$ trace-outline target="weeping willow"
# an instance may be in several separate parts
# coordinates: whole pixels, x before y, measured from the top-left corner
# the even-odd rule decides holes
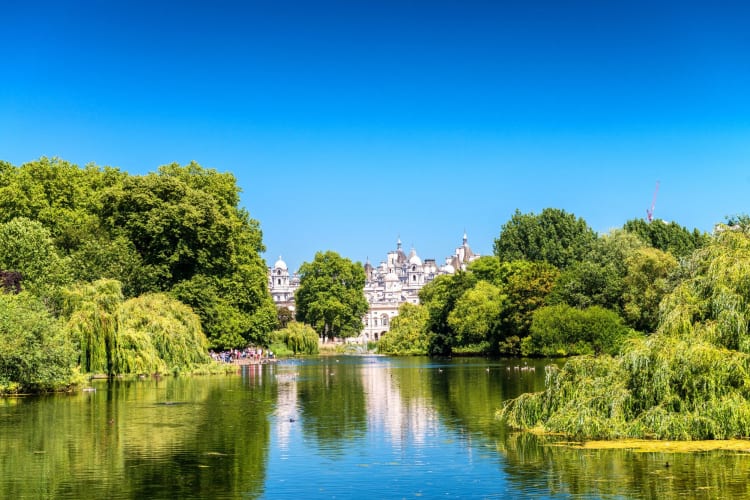
[[[111,373],[112,361],[112,354],[117,348],[118,312],[123,300],[123,295],[120,281],[104,279],[90,284],[85,284],[71,287],[64,291],[63,298],[63,314],[69,317],[67,328],[78,348],[80,354],[79,361],[82,371],[93,373]]]
[[[141,373],[144,371],[129,368],[143,362],[147,366],[153,366],[153,371],[161,371],[160,361],[169,371],[174,372],[192,368],[196,365],[210,363],[210,358],[207,353],[208,342],[202,330],[199,317],[186,305],[164,294],[147,294],[127,301],[123,305],[120,312],[123,335],[133,347],[119,349],[117,360],[115,367],[119,373]]]
[[[202,331],[199,319],[188,306],[163,294],[150,294],[124,301],[120,283],[114,280],[100,280],[93,283],[69,288],[64,295],[63,312],[68,318],[67,331],[78,347],[81,370],[88,373],[131,374],[178,372],[192,369],[211,362],[207,352],[208,342]]]
[[[645,438],[686,440],[743,438],[750,437],[750,316],[750,236],[741,231],[726,231],[717,235],[712,243],[696,252],[683,266],[683,279],[660,304],[660,327],[651,338],[630,340],[618,357],[581,357],[570,360],[562,369],[548,367],[544,391],[524,395],[505,404],[498,415],[514,428],[566,434],[584,439]]]
[[[285,328],[275,333],[276,340],[286,345],[287,348],[295,354],[317,354],[319,351],[319,337],[313,328],[308,325],[302,323],[292,322]]]

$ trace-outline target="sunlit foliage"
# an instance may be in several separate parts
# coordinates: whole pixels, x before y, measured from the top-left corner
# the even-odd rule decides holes
[[[425,306],[405,303],[399,307],[398,315],[392,320],[390,330],[380,338],[377,349],[379,353],[391,355],[424,355],[428,353],[430,335],[426,329],[429,314]]]
[[[750,309],[747,302],[750,297],[750,237],[742,230],[727,230],[718,233],[711,242],[683,263],[683,281],[661,301],[661,322],[656,334],[647,339],[629,341],[618,357],[576,358],[568,362],[562,370],[550,368],[544,392],[524,395],[508,403],[500,413],[512,427],[527,429],[535,427],[585,438],[649,437],[663,439],[719,439],[750,437]]]
[[[75,348],[63,331],[58,320],[52,316],[41,302],[26,292],[19,294],[8,294],[0,293],[0,394],[20,392],[61,390],[77,381],[75,375]]]
[[[281,343],[293,354],[304,354],[309,355],[318,354],[319,350],[319,335],[311,326],[297,322],[290,322],[286,328],[274,333],[275,343]]]

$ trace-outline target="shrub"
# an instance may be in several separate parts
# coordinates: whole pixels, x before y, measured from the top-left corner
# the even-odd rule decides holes
[[[318,354],[319,350],[319,337],[316,331],[308,325],[296,322],[292,322],[285,328],[277,332],[274,337],[274,343],[283,343],[289,350],[295,354]]]
[[[0,293],[0,393],[52,391],[64,389],[75,381],[75,351],[72,344],[63,332],[60,323],[52,317],[40,301],[25,293],[10,295]]]
[[[534,314],[531,329],[531,335],[524,340],[522,347],[523,355],[564,356],[607,353],[616,354],[625,339],[636,333],[623,324],[623,320],[614,312],[596,305],[582,310],[565,304],[539,308]]]

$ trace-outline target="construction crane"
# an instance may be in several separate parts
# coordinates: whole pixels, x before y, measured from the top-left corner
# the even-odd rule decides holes
[[[653,221],[653,215],[656,201],[659,188],[659,181],[657,181],[650,208],[646,210],[647,215],[647,219],[649,223]]]

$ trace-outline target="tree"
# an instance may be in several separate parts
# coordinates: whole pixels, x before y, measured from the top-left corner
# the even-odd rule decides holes
[[[290,322],[294,321],[294,314],[288,307],[282,306],[277,308],[277,317],[280,328],[286,328]]]
[[[497,256],[483,256],[469,263],[467,270],[475,276],[480,281],[486,281],[492,283],[499,283],[502,275],[502,262]]]
[[[72,344],[62,330],[59,321],[51,315],[42,302],[26,292],[11,294],[0,293],[0,394],[31,391],[50,391],[64,389],[75,381],[75,352]]]
[[[624,278],[623,309],[623,314],[625,318],[632,327],[642,332],[649,333],[656,331],[659,319],[659,305],[662,299],[674,286],[671,280],[672,275],[678,268],[678,261],[672,254],[653,248],[644,248],[637,251],[626,260],[628,275]]]
[[[243,347],[250,343],[268,345],[271,333],[277,326],[276,310],[267,288],[266,268],[260,253],[264,250],[259,224],[243,209],[238,208],[239,190],[233,175],[203,168],[194,162],[184,167],[174,164],[161,167],[157,173],[127,177],[120,184],[110,187],[103,195],[101,217],[110,234],[125,236],[137,254],[125,262],[139,261],[142,278],[132,280],[135,296],[147,292],[168,292],[193,307],[201,319],[212,346],[219,348]]]
[[[494,243],[494,254],[503,261],[524,260],[549,263],[558,268],[563,269],[575,262],[584,260],[594,244],[596,235],[583,219],[559,209],[545,208],[539,216],[533,213],[523,214],[517,209],[510,221],[502,226],[500,234]]]
[[[300,285],[295,295],[297,321],[309,324],[324,338],[347,337],[357,335],[362,329],[362,318],[369,307],[364,295],[365,275],[361,265],[343,257],[332,251],[326,252],[317,252],[312,262],[303,263],[299,271]]]
[[[622,311],[622,296],[624,288],[623,277],[619,274],[616,266],[612,264],[602,264],[591,261],[584,261],[575,263],[562,272],[551,291],[549,299],[550,304],[564,303],[581,309],[597,305],[618,312]]]
[[[502,293],[500,288],[486,281],[479,281],[474,287],[466,291],[456,302],[455,306],[448,316],[448,323],[456,333],[456,345],[480,344],[485,343],[489,345],[497,346],[500,336],[500,329],[503,310],[507,305],[508,297]]]
[[[211,362],[207,350],[208,342],[201,328],[200,318],[186,305],[165,294],[146,294],[126,301],[123,296],[120,283],[115,280],[99,280],[93,283],[72,286],[65,290],[63,314],[67,320],[66,330],[78,347],[81,370],[90,373],[121,374],[178,372]]]
[[[448,322],[448,318],[458,299],[468,290],[476,284],[477,278],[471,273],[460,271],[453,275],[441,275],[423,287],[419,292],[420,303],[424,305],[428,313],[428,318],[426,328],[431,334],[428,355],[447,356],[451,354],[453,348],[456,344],[455,332]]]
[[[523,355],[566,356],[586,354],[616,354],[619,350],[626,338],[633,335],[633,331],[623,324],[622,318],[614,312],[598,306],[580,309],[563,304],[543,307],[534,312],[530,336],[523,341]]]
[[[550,264],[542,262],[514,261],[503,263],[499,280],[497,284],[503,294],[507,296],[507,303],[503,311],[503,337],[511,350],[510,354],[516,354],[518,343],[529,334],[533,314],[535,310],[547,304],[548,296],[559,275],[559,271]]]
[[[424,306],[407,303],[403,303],[399,308],[398,314],[391,322],[390,330],[378,341],[378,352],[391,355],[427,355],[430,342],[430,335],[426,329],[428,317],[428,311]]]
[[[695,229],[691,231],[675,222],[666,222],[658,219],[649,223],[642,219],[634,219],[626,222],[623,227],[627,231],[637,235],[651,246],[665,252],[669,252],[678,258],[689,256],[693,251],[706,245],[710,236]]]
[[[0,269],[8,271],[15,271],[20,273],[23,281],[23,287],[35,295],[44,299],[50,305],[59,288],[70,281],[69,263],[67,258],[60,257],[55,246],[49,231],[39,222],[24,218],[16,218],[6,223],[0,224]]]
[[[304,354],[311,355],[318,354],[319,350],[319,337],[317,332],[311,327],[302,323],[292,321],[283,329],[274,333],[275,341],[282,343],[294,354]]]

